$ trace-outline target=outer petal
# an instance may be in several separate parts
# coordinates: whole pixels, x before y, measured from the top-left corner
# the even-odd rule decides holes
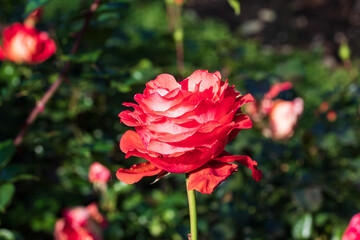
[[[151,93],[157,90],[158,92],[160,89],[160,93],[167,93],[175,89],[180,87],[180,85],[172,75],[168,74],[160,74],[154,80],[149,82],[146,84],[146,88],[144,92],[146,95]]]
[[[147,154],[147,151],[138,133],[134,131],[128,130],[130,131],[125,132],[120,141],[120,147],[121,151],[128,155],[128,151],[129,152],[136,150],[139,151],[143,153],[146,152]]]
[[[210,161],[202,167],[196,170],[192,171],[189,175],[188,190],[195,190],[205,194],[211,194],[214,189],[222,182],[228,178],[232,173],[237,171],[237,164],[230,164],[214,161]]]
[[[139,181],[144,177],[147,176],[151,176],[159,174],[163,172],[161,169],[159,169],[149,162],[145,162],[138,164],[134,165],[129,169],[125,169],[119,168],[116,174],[116,175],[119,180],[127,184],[131,184],[135,183]]]
[[[354,215],[351,220],[349,224],[342,237],[342,240],[355,240],[360,239],[360,215],[359,213],[355,215]]]
[[[56,52],[56,46],[55,42],[51,39],[49,37],[47,33],[45,32],[40,32],[38,36],[38,42],[36,52],[37,53],[33,55],[32,59],[33,63],[38,63],[42,62],[46,60]]]
[[[4,52],[1,46],[0,47],[0,60],[4,60],[5,59]]]
[[[249,102],[253,102],[255,101],[253,97],[249,92],[248,94],[244,95],[240,97],[239,96],[240,106],[241,106]]]
[[[252,170],[252,175],[255,181],[260,181],[262,177],[262,171],[257,169],[257,162],[252,160],[249,156],[243,155],[232,155],[229,153],[225,151],[219,156],[213,160],[225,163],[227,163],[236,162],[244,165],[250,169]]]
[[[292,83],[290,82],[285,82],[283,83],[277,83],[272,86],[269,91],[265,94],[264,98],[271,99],[275,98],[280,92],[288,90],[292,88]]]
[[[187,78],[188,82],[184,81],[187,85],[188,86],[183,85],[182,87],[188,90],[188,91],[195,92],[196,86],[199,85],[199,91],[202,92],[207,89],[213,88],[212,89],[212,90],[215,94],[219,89],[219,87],[221,76],[219,72],[211,73],[210,73],[206,70],[198,70],[193,73]]]

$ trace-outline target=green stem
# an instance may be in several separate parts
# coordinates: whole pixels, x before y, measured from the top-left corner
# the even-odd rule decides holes
[[[189,239],[193,240],[197,240],[197,218],[196,205],[195,192],[194,190],[187,190],[187,194],[189,207],[190,220],[191,238]],[[186,174],[186,188],[188,189],[188,186],[189,176],[190,175]]]

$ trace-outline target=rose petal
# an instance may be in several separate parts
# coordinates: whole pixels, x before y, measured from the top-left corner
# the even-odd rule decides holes
[[[4,53],[2,48],[0,45],[0,60],[4,60]]]
[[[151,176],[159,174],[163,172],[161,169],[159,169],[149,162],[145,162],[133,165],[130,169],[125,169],[119,168],[116,174],[116,175],[119,180],[127,184],[131,184],[135,183],[139,181],[144,177],[147,176]]]
[[[213,160],[226,163],[236,162],[244,165],[250,169],[252,170],[252,176],[254,180],[259,181],[261,180],[262,176],[262,171],[257,169],[257,162],[252,160],[249,156],[243,155],[232,155],[229,153],[225,151],[222,154]]]
[[[241,102],[240,106],[244,105],[245,104],[250,102],[254,102],[255,101],[253,97],[250,93],[247,94],[240,97],[239,98],[240,104]]]
[[[159,168],[165,171],[173,173],[182,173],[189,172],[202,166],[211,159],[211,156],[214,155],[211,149],[205,148],[197,148],[195,150],[183,153],[180,153],[168,156],[164,155],[158,155],[153,153],[145,152],[141,150],[135,149],[127,153],[126,157],[133,156],[141,157],[147,160]],[[196,159],[196,161],[193,160]]]
[[[195,93],[196,85],[199,85],[199,91],[202,92],[207,89],[213,88],[212,92],[217,93],[219,89],[219,85],[221,77],[220,72],[210,73],[206,70],[198,70],[193,73],[186,79],[188,79],[187,86],[181,86],[190,91]]]
[[[242,129],[248,129],[252,127],[253,125],[251,120],[250,117],[244,114],[239,114],[235,116],[234,121],[237,125],[237,127],[235,128]]]
[[[180,87],[180,84],[178,84],[175,78],[170,74],[160,74],[152,81],[157,87],[167,89],[170,91],[174,90],[175,89]]]
[[[280,92],[288,90],[292,88],[292,83],[290,82],[285,82],[283,83],[277,83],[273,85],[270,89],[264,96],[264,98],[271,99],[275,98]]]
[[[137,150],[141,150],[146,151],[145,147],[138,133],[134,131],[130,130],[126,132],[125,132],[120,141],[120,150],[126,154],[130,151]]]
[[[193,171],[189,175],[188,186],[188,190],[195,190],[205,194],[211,194],[214,189],[222,182],[228,178],[232,173],[237,171],[237,164],[230,164],[214,161],[210,161],[202,167]]]

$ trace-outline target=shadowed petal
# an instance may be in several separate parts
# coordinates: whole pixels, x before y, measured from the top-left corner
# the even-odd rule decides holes
[[[2,48],[0,45],[0,60],[4,60],[5,56],[4,58],[4,53]]]
[[[188,190],[195,190],[205,194],[211,194],[214,189],[222,182],[233,173],[237,171],[237,165],[214,161],[210,161],[202,167],[196,170],[192,171],[189,175]]]
[[[249,156],[243,155],[232,155],[229,153],[225,151],[219,156],[213,160],[225,163],[227,163],[236,162],[245,166],[252,170],[252,176],[256,181],[260,181],[262,177],[262,171],[257,169],[257,162],[252,160]]]
[[[143,177],[147,176],[151,176],[159,174],[163,172],[161,169],[159,169],[149,162],[144,162],[142,163],[133,165],[130,169],[125,169],[119,168],[116,174],[116,175],[119,180],[127,184],[132,184],[137,182],[140,181]]]

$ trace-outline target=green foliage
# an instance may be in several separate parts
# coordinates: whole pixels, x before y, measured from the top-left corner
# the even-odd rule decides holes
[[[239,1],[237,0],[228,0],[228,2],[233,9],[236,15],[240,15],[241,11],[241,6]]]
[[[168,27],[164,0],[103,0],[90,22],[78,52],[70,56],[75,35],[82,27],[84,15],[92,1],[57,0],[45,1],[19,1],[4,2],[0,10],[0,22],[4,25],[22,21],[24,16],[34,8],[44,4],[44,16],[38,27],[47,31],[57,42],[58,51],[56,55],[40,65],[19,65],[8,62],[0,62],[0,115],[1,119],[0,160],[0,239],[51,239],[55,223],[64,208],[97,202],[110,224],[105,231],[105,239],[170,239],[175,240],[186,239],[189,228],[188,213],[185,188],[185,177],[181,174],[170,174],[152,185],[154,178],[146,178],[134,185],[127,185],[118,181],[115,174],[118,167],[125,168],[143,160],[135,158],[126,159],[119,147],[120,136],[129,128],[119,123],[118,113],[126,109],[122,102],[133,102],[134,95],[143,91],[145,83],[162,73],[171,73],[181,80],[176,67],[176,51],[172,33]],[[275,141],[264,137],[258,127],[241,131],[239,135],[226,149],[233,154],[247,154],[257,161],[264,174],[264,179],[257,183],[251,179],[251,172],[243,166],[215,190],[212,195],[197,195],[200,239],[232,240],[241,239],[339,239],[352,215],[360,211],[359,193],[360,157],[360,114],[359,59],[353,56],[350,68],[345,68],[340,64],[329,66],[322,49],[315,48],[306,51],[295,48],[284,51],[244,38],[219,20],[201,18],[185,7],[183,11],[185,77],[197,69],[207,69],[212,72],[218,71],[243,94],[249,92],[259,100],[274,82],[291,81],[295,88],[280,95],[283,99],[304,98],[305,109],[293,137],[288,141]],[[16,151],[12,143],[32,109],[57,78],[65,61],[71,61],[72,65],[61,86],[30,128],[23,141]],[[96,160],[111,169],[112,176],[105,195],[88,181],[88,167]],[[319,111],[319,107],[325,100],[337,115],[336,121],[328,121],[326,112]]]
[[[36,9],[40,7],[45,6],[43,5],[50,1],[51,0],[28,0],[28,2],[25,8],[25,14],[29,14],[30,13]]]
[[[12,141],[13,140],[6,140],[8,141],[0,142],[0,169],[6,166],[11,159],[15,152],[15,147]]]
[[[4,212],[6,207],[10,202],[12,198],[15,191],[15,188],[13,184],[9,184],[10,183],[6,184],[2,184],[0,187],[0,212]]]

